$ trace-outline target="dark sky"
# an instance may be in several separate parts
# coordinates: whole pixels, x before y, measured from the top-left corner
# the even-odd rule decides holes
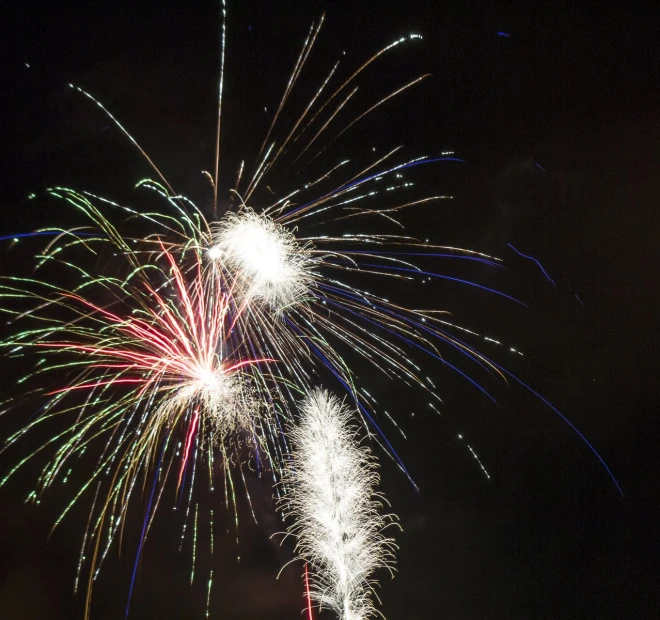
[[[496,406],[439,364],[427,366],[446,404],[440,418],[431,414],[417,398],[364,369],[362,378],[409,435],[403,442],[392,427],[387,431],[420,489],[420,495],[384,457],[382,486],[402,524],[397,578],[381,577],[382,612],[396,620],[613,619],[658,617],[658,487],[659,296],[660,94],[659,16],[650,3],[582,5],[574,2],[323,2],[230,2],[222,174],[230,180],[240,159],[253,157],[275,106],[310,24],[326,9],[326,23],[300,89],[315,83],[341,54],[346,67],[353,67],[385,44],[412,31],[426,38],[383,58],[360,84],[365,103],[423,72],[433,77],[368,119],[340,147],[350,156],[368,142],[381,150],[402,143],[412,152],[433,155],[452,150],[466,162],[420,170],[410,176],[426,193],[451,193],[455,200],[407,216],[409,231],[448,245],[461,245],[506,258],[507,275],[473,271],[474,280],[511,292],[527,304],[525,309],[475,290],[443,283],[410,298],[452,310],[461,323],[526,352],[523,359],[482,341],[478,345],[550,400],[581,429],[607,462],[625,492],[623,499],[588,447],[547,407],[516,386],[498,387]],[[214,2],[103,2],[80,5],[57,1],[15,3],[8,16],[10,51],[3,57],[8,81],[3,87],[1,236],[70,220],[56,208],[24,201],[26,195],[55,183],[85,188],[118,199],[133,197],[132,184],[150,173],[142,160],[91,104],[65,86],[71,80],[98,96],[134,134],[174,185],[203,204],[210,198],[199,171],[212,165],[219,20]],[[47,541],[50,525],[71,489],[58,487],[37,507],[22,503],[34,480],[35,469],[0,491],[0,617],[4,620],[81,618],[84,598],[71,593],[86,511],[83,506]],[[288,568],[278,582],[274,576],[291,555],[268,538],[282,527],[272,518],[270,498],[253,483],[259,525],[242,518],[237,548],[233,533],[220,537],[213,563],[199,559],[200,575],[212,567],[216,578],[210,616],[225,620],[295,618],[302,607],[299,565]],[[204,575],[189,587],[190,555],[177,553],[179,522],[164,513],[145,547],[130,618],[202,618],[205,607]],[[126,552],[106,565],[95,592],[93,619],[123,618],[133,557],[131,528]],[[555,289],[532,262],[516,255],[507,244],[537,258],[557,285]],[[21,258],[3,241],[3,273]],[[466,444],[472,446],[492,477],[486,479]],[[9,414],[2,417],[1,433],[18,424]],[[21,456],[0,456],[2,472]]]

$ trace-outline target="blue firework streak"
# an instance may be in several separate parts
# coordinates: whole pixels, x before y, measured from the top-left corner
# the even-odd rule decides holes
[[[531,256],[525,254],[516,249],[511,243],[506,244],[517,254],[527,259],[532,261],[539,267],[543,274],[546,279],[552,284],[553,288],[556,288],[556,284],[554,280],[550,277],[545,269],[539,261],[535,258]]]

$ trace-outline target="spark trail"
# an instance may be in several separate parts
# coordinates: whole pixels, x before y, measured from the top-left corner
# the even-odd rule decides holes
[[[309,393],[300,405],[301,420],[299,425],[291,429],[292,454],[283,480],[288,494],[281,504],[289,517],[296,518],[288,530],[296,537],[298,554],[309,564],[310,595],[320,608],[332,608],[342,620],[365,620],[377,614],[373,604],[374,572],[383,567],[393,570],[395,542],[384,535],[384,529],[395,521],[394,516],[381,514],[384,500],[375,490],[379,480],[376,462],[369,449],[359,443],[356,427],[351,426],[352,412],[335,397],[321,389]]]

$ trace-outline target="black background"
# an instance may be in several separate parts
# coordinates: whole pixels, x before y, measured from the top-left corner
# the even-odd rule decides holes
[[[428,156],[453,149],[466,163],[437,166],[409,174],[426,192],[452,194],[455,200],[405,216],[411,233],[504,257],[510,270],[505,276],[476,270],[474,279],[524,299],[527,309],[458,285],[436,284],[411,298],[453,311],[460,323],[526,352],[523,359],[481,340],[475,344],[523,378],[563,411],[600,451],[624,489],[623,499],[589,449],[552,411],[517,387],[499,388],[496,407],[445,368],[428,365],[446,405],[440,418],[365,367],[362,378],[409,436],[404,442],[390,426],[388,433],[420,489],[419,496],[398,470],[384,459],[382,486],[403,526],[396,579],[381,575],[382,610],[389,619],[654,618],[658,616],[658,350],[660,142],[658,14],[650,2],[616,6],[599,3],[342,2],[229,2],[222,178],[231,179],[239,159],[254,157],[274,108],[311,22],[326,9],[328,17],[307,71],[315,84],[345,49],[345,67],[352,67],[397,37],[417,31],[426,37],[385,57],[366,74],[360,93],[367,102],[423,72],[433,77],[365,120],[341,146],[349,155],[369,142],[382,151],[399,143]],[[24,198],[54,183],[85,188],[116,199],[134,199],[133,183],[150,173],[145,163],[94,106],[66,86],[70,80],[91,91],[124,123],[177,188],[204,205],[210,195],[198,171],[212,168],[219,10],[213,2],[20,3],[8,10],[2,121],[2,234],[68,221],[66,212]],[[148,541],[140,567],[130,618],[203,618],[208,570],[215,569],[211,618],[297,618],[303,605],[298,564],[274,579],[289,552],[268,536],[282,528],[271,515],[267,493],[255,491],[259,526],[252,523],[243,505],[238,546],[233,532],[219,537],[213,562],[200,558],[195,586],[189,587],[190,553],[177,554],[180,523],[163,515]],[[47,541],[50,525],[72,490],[58,486],[37,506],[23,504],[37,473],[27,471],[0,491],[0,618],[81,618],[85,596],[70,594],[86,511],[74,512]],[[128,545],[121,557],[109,559],[95,590],[92,618],[123,617],[135,548]],[[507,243],[539,259],[558,286],[554,290],[534,264],[509,251]],[[3,241],[3,273],[20,262],[20,248]],[[492,478],[487,480],[465,445],[473,446]],[[6,471],[21,455],[1,456]],[[3,415],[3,432],[19,422]],[[3,395],[17,389],[7,380]]]

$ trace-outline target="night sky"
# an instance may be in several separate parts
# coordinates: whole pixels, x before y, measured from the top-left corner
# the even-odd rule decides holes
[[[407,434],[406,442],[390,424],[385,430],[421,492],[381,452],[382,486],[402,524],[396,578],[380,575],[383,614],[393,620],[608,619],[660,617],[658,411],[660,172],[660,16],[651,3],[635,2],[635,8],[568,2],[511,2],[239,1],[229,1],[221,178],[230,184],[241,158],[254,158],[282,91],[310,24],[326,10],[326,22],[291,106],[299,106],[339,56],[347,71],[393,40],[414,31],[425,37],[382,58],[359,82],[363,105],[425,72],[432,77],[361,122],[325,159],[357,156],[367,145],[382,153],[401,143],[409,152],[434,156],[449,150],[465,161],[417,169],[406,175],[422,194],[449,194],[455,198],[404,216],[410,234],[503,257],[509,271],[472,268],[459,274],[524,300],[525,308],[486,292],[447,282],[385,292],[451,311],[460,324],[521,350],[524,358],[481,339],[472,342],[556,405],[599,451],[623,488],[623,499],[595,455],[554,412],[519,386],[490,383],[497,405],[440,363],[424,363],[445,403],[441,417],[429,410],[424,399],[358,364],[359,376]],[[1,138],[3,144],[0,236],[75,221],[61,204],[25,200],[53,183],[86,189],[114,199],[139,202],[132,185],[151,173],[147,165],[96,107],[66,86],[73,81],[97,96],[130,130],[176,188],[208,208],[211,194],[199,170],[212,169],[220,12],[215,2],[102,2],[83,4],[18,2],[9,10]],[[231,533],[218,537],[212,563],[200,553],[196,583],[190,588],[190,551],[178,552],[180,521],[163,509],[143,551],[129,618],[195,619],[205,617],[207,571],[215,571],[210,617],[226,620],[298,618],[303,606],[300,565],[291,565],[276,582],[278,569],[291,558],[291,547],[270,536],[283,529],[275,516],[268,487],[250,480],[258,525],[243,504],[237,545],[230,515],[218,505],[219,523]],[[71,592],[88,505],[85,498],[49,539],[49,528],[85,472],[52,489],[38,507],[23,503],[40,469],[34,465],[0,491],[0,618],[10,620],[82,618],[85,597]],[[93,596],[93,619],[123,618],[143,507],[137,506],[122,556],[113,555],[104,566]],[[2,242],[0,260],[3,276],[21,264],[29,246]],[[3,474],[43,437],[0,456]],[[21,370],[5,364],[2,399],[20,390],[12,383]],[[1,436],[20,426],[24,409],[0,417]],[[509,245],[541,261],[555,288],[535,263],[516,254]],[[457,268],[434,264],[435,269],[459,276]],[[491,477],[487,478],[467,446],[473,448]]]

